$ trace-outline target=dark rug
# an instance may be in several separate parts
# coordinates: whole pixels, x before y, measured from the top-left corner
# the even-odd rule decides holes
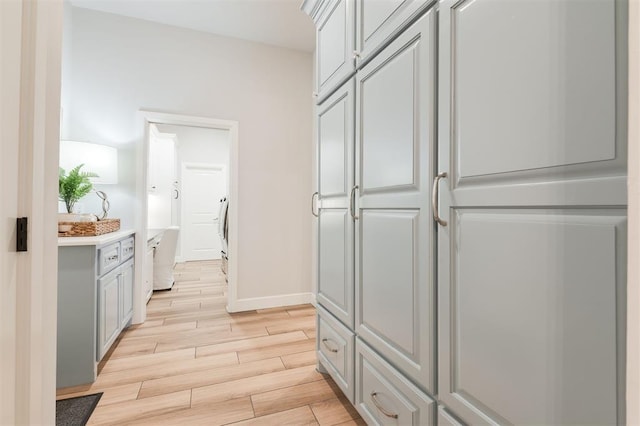
[[[85,426],[99,401],[103,393],[99,393],[66,399],[58,400],[56,402],[56,426]]]

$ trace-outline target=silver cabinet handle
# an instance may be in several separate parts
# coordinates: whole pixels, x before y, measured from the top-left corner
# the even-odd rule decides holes
[[[373,391],[370,395],[373,402],[376,407],[381,413],[390,418],[397,419],[399,418],[398,414],[392,413],[388,411],[383,407],[382,406],[377,399],[377,392]]]
[[[447,172],[443,172],[438,174],[434,180],[432,194],[432,204],[433,216],[435,221],[442,226],[447,226],[448,222],[442,219],[439,215],[438,195],[439,185],[440,180],[448,177]]]
[[[319,214],[317,213],[316,212],[314,201],[317,198],[315,197],[319,197],[319,191],[318,193],[317,191],[313,193],[311,199],[311,211],[313,216],[318,217],[319,217]]]
[[[356,50],[354,50],[353,53],[353,57],[359,59],[361,57],[361,53]]]
[[[178,189],[174,189],[175,193],[175,195],[174,199],[176,199],[176,201],[179,197],[179,191]]]
[[[350,200],[349,207],[350,213],[352,217],[354,220],[358,220],[359,216],[355,214],[355,192],[359,187],[358,185],[354,185],[350,193]]]
[[[326,338],[324,338],[323,337],[322,342],[329,351],[333,353],[338,353],[339,350],[330,346],[327,342],[330,340]]]

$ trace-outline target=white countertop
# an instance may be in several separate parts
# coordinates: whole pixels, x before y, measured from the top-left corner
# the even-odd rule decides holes
[[[165,230],[164,228],[156,229],[149,228],[148,230],[147,228],[147,241],[149,242],[155,238],[161,235]]]
[[[134,229],[126,229],[96,236],[74,237],[58,237],[58,246],[74,246],[97,245],[101,245],[124,238],[135,233]]]

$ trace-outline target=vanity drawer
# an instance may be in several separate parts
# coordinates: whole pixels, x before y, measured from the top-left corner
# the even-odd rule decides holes
[[[318,358],[322,365],[327,369],[329,373],[351,403],[354,401],[354,334],[347,328],[343,325],[321,306],[319,305],[317,310],[318,314],[318,329],[317,352]]]
[[[98,276],[101,276],[115,267],[121,263],[120,241],[112,244],[103,247],[98,250]]]
[[[126,239],[121,241],[121,253],[122,261],[124,261],[133,256],[135,244],[134,237],[130,237]]]
[[[356,408],[368,425],[411,425],[418,426],[435,424],[435,414],[436,406],[435,402],[413,384],[391,365],[378,355],[358,338],[356,342]]]

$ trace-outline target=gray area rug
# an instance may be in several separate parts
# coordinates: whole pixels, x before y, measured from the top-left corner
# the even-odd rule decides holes
[[[66,399],[58,400],[56,402],[56,426],[85,426],[99,401],[103,393],[99,393]]]

